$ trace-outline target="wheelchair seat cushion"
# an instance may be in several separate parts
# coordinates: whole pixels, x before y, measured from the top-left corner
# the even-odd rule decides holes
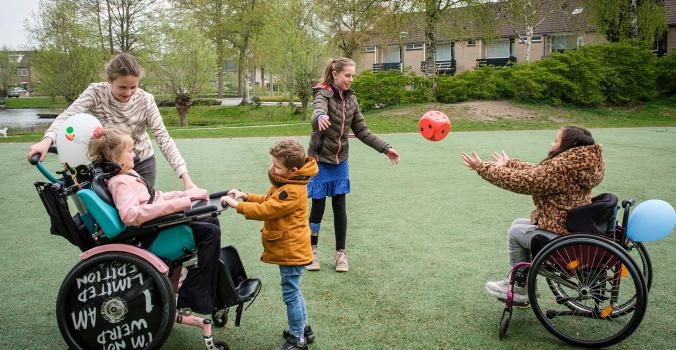
[[[589,233],[601,235],[605,235],[610,230],[614,229],[618,198],[613,193],[604,193],[592,198],[592,203],[569,210],[566,220],[566,225],[570,233]]]
[[[112,205],[106,202],[96,193],[92,190],[84,189],[77,192],[77,195],[94,218],[108,238],[113,238],[123,232],[127,229],[127,225],[123,224],[119,216],[117,209]]]

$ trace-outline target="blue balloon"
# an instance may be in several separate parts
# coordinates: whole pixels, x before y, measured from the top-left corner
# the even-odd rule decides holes
[[[627,236],[632,240],[638,242],[650,242],[659,240],[671,233],[676,225],[676,213],[670,204],[661,200],[654,199],[645,201],[636,206],[630,213],[627,228]]]

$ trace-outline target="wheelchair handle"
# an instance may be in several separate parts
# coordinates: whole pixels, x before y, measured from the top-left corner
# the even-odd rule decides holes
[[[633,198],[629,198],[622,201],[622,208],[627,209],[629,207],[634,205],[635,201]]]
[[[59,180],[47,170],[40,161],[41,153],[36,153],[29,159],[29,163],[37,167],[40,172],[50,181],[55,184]],[[58,154],[56,146],[49,146],[48,153]]]

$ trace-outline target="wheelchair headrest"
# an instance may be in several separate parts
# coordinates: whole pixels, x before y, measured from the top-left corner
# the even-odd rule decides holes
[[[93,177],[91,185],[92,190],[105,202],[110,205],[114,207],[115,205],[112,196],[108,190],[105,181],[106,180],[115,175],[121,170],[121,166],[115,162],[109,161],[105,161],[98,163],[94,163],[93,173]]]
[[[618,200],[617,196],[611,193],[604,193],[592,198],[592,203],[569,210],[566,220],[566,224],[570,233],[588,233],[604,235],[610,230],[614,229],[615,219]]]

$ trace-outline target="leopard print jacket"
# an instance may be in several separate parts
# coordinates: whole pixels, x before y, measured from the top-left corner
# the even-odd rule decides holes
[[[532,196],[535,208],[531,214],[531,222],[541,229],[562,235],[567,233],[565,221],[569,210],[573,208],[591,203],[592,189],[603,181],[605,166],[602,155],[602,145],[597,145],[572,148],[538,164],[532,164],[516,159],[510,159],[505,166],[499,167],[494,163],[484,161],[477,170],[478,174],[487,181],[499,187],[513,192]]]

